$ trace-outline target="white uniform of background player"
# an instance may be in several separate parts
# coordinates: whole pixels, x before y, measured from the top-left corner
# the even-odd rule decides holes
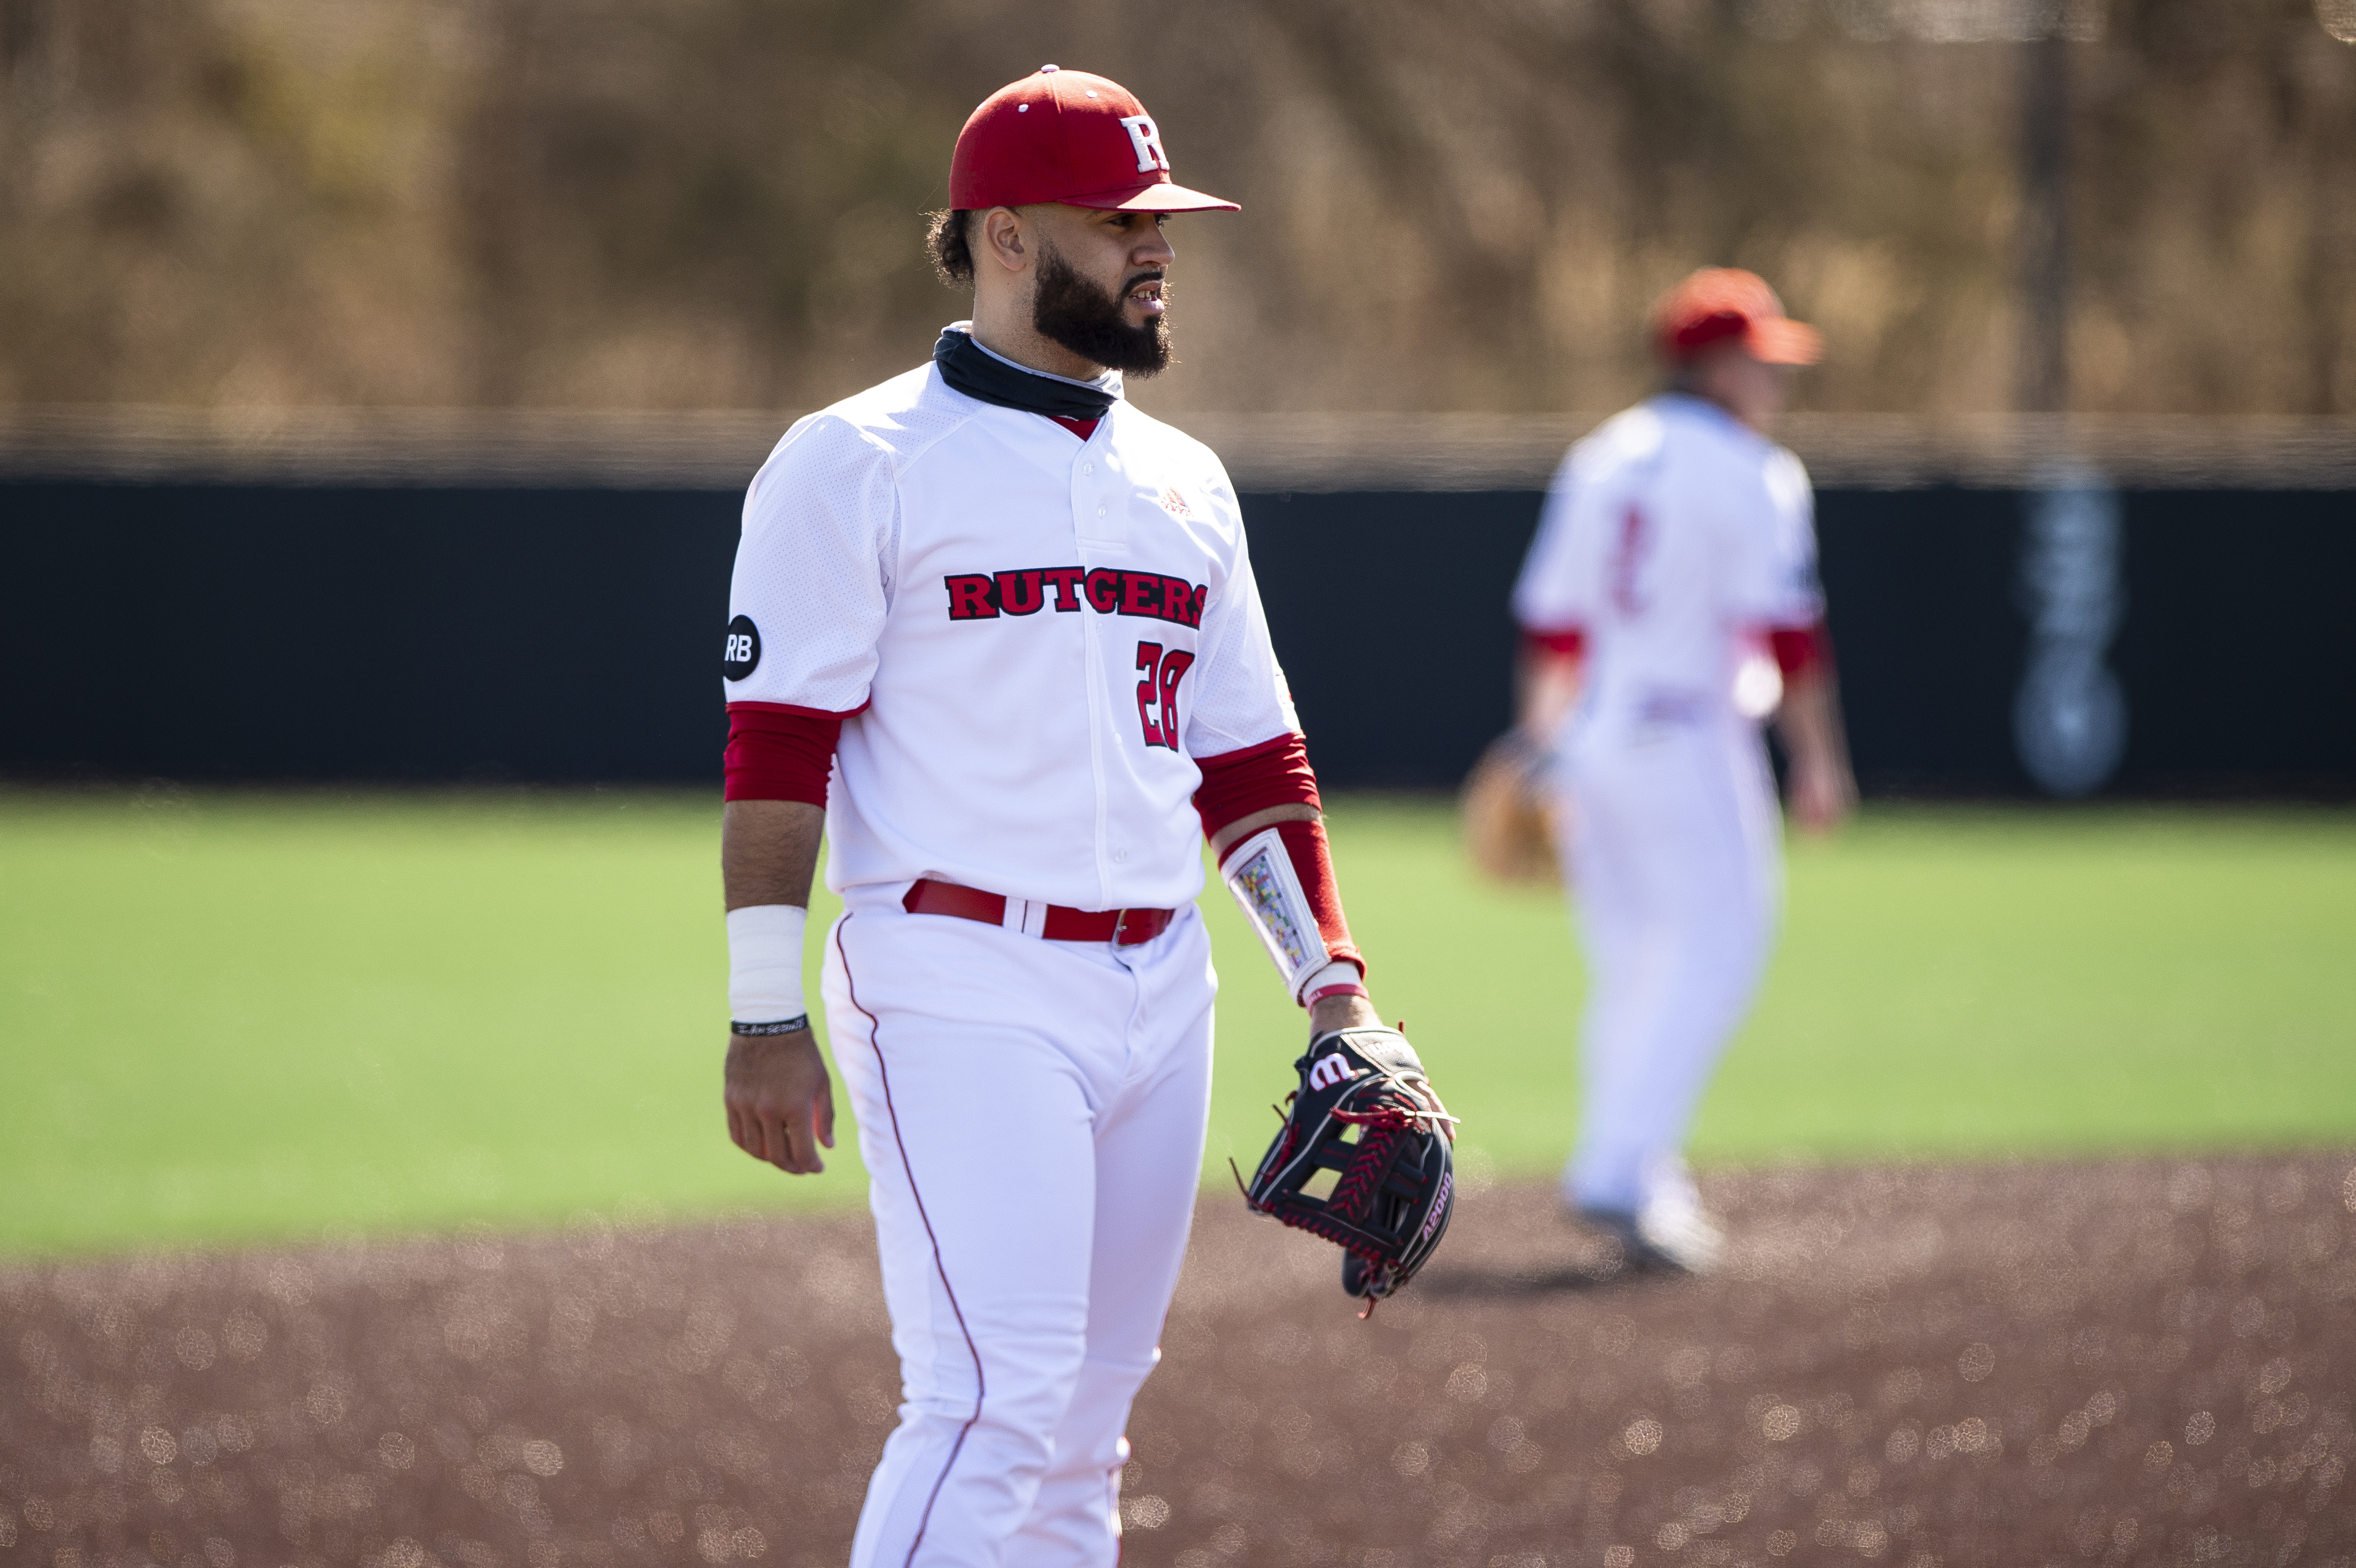
[[[855,1104],[905,1398],[858,1524],[853,1564],[1106,1568],[1118,1556],[1118,1488],[1129,1405],[1153,1365],[1196,1194],[1208,1105],[1215,976],[1200,914],[1201,839],[1281,846],[1301,879],[1311,957],[1287,980],[1324,1029],[1376,1022],[1334,893],[1305,755],[1263,618],[1233,487],[1211,451],[1126,402],[1116,366],[1150,373],[1162,363],[1161,213],[1232,206],[1172,185],[1159,131],[1130,95],[1105,79],[1049,67],[986,101],[960,135],[934,251],[945,272],[977,282],[975,320],[945,332],[933,361],[796,423],[751,485],[733,585],[726,669],[732,731],[724,848],[732,965],[728,1116],[738,1146],[790,1171],[814,1170],[831,1138],[831,1086],[801,1013],[802,923],[822,801],[830,880],[847,911],[825,939],[824,998],[832,1048]]]
[[[1816,335],[1784,317],[1771,291],[1750,273],[1709,269],[1687,280],[1655,306],[1656,343],[1676,368],[1672,390],[1611,419],[1572,449],[1558,473],[1513,598],[1526,640],[1524,724],[1566,806],[1565,860],[1591,979],[1583,1042],[1583,1110],[1576,1151],[1563,1177],[1567,1200],[1649,1262],[1699,1271],[1713,1262],[1720,1243],[1697,1201],[1679,1151],[1716,1061],[1748,1008],[1766,963],[1780,901],[1779,816],[1758,724],[1784,670],[1781,722],[1792,755],[1795,813],[1813,827],[1836,821],[1853,796],[1830,678],[1808,481],[1799,460],[1762,433],[1782,400],[1783,365],[1813,362]]]

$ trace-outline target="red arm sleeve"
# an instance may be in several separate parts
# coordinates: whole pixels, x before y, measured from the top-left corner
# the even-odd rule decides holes
[[[1584,645],[1583,628],[1570,627],[1550,632],[1525,630],[1524,638],[1526,646],[1559,656],[1577,657],[1583,656]]]
[[[1787,682],[1805,671],[1820,667],[1828,675],[1834,667],[1833,651],[1826,623],[1821,618],[1808,626],[1794,628],[1770,627],[1767,636],[1781,673]]]
[[[1253,747],[1196,761],[1204,778],[1194,798],[1207,839],[1236,821],[1273,806],[1300,805],[1323,808],[1314,776],[1307,759],[1304,741],[1298,733],[1290,733]],[[1331,958],[1351,961],[1364,973],[1366,965],[1349,932],[1322,822],[1290,820],[1277,824],[1278,833],[1290,859]]]
[[[1320,809],[1322,805],[1301,735],[1290,733],[1255,746],[1196,761],[1203,779],[1193,798],[1207,839],[1238,819],[1271,806],[1299,804]]]
[[[829,773],[842,722],[841,717],[791,710],[773,704],[731,704],[729,739],[724,754],[725,800],[795,800],[825,807]]]

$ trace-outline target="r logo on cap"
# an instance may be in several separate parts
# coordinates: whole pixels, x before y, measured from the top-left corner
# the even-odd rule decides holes
[[[995,92],[972,112],[958,137],[951,160],[948,204],[953,210],[977,211],[1051,202],[1099,210],[1129,210],[1159,214],[1237,208],[1235,203],[1173,184],[1170,156],[1158,124],[1134,95],[1108,79],[1076,70],[1047,67]]]
[[[1137,171],[1146,173],[1155,170],[1168,171],[1171,166],[1161,143],[1159,132],[1151,117],[1142,113],[1120,118],[1119,123],[1128,133],[1137,154]]]

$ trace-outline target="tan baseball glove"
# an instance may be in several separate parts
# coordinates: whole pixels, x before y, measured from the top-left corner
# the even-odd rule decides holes
[[[1544,757],[1521,731],[1515,729],[1489,744],[1466,779],[1460,798],[1465,848],[1475,865],[1487,876],[1508,883],[1558,884],[1561,870],[1558,846],[1568,825],[1558,820],[1559,807],[1542,787],[1538,777]]]

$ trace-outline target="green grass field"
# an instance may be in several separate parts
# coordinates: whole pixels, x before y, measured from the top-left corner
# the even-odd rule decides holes
[[[858,1203],[864,1189],[847,1129],[826,1176],[793,1181],[744,1158],[724,1141],[715,1090],[725,1014],[713,801],[700,795],[586,792],[575,795],[0,795],[0,1251],[20,1253],[560,1221],[585,1211],[626,1219]],[[2321,811],[1882,809],[1834,843],[1794,848],[1786,934],[1762,1001],[1715,1085],[1696,1138],[1699,1162],[2342,1144],[2356,1129],[2356,816]],[[1462,864],[1444,803],[1344,798],[1332,811],[1344,888],[1386,1012],[1405,1018],[1459,1115],[1470,1169],[1549,1170],[1560,1158],[1574,1109],[1579,963],[1557,898],[1480,884]],[[1302,1029],[1223,894],[1205,899],[1226,976],[1209,1175],[1258,1154]]]

